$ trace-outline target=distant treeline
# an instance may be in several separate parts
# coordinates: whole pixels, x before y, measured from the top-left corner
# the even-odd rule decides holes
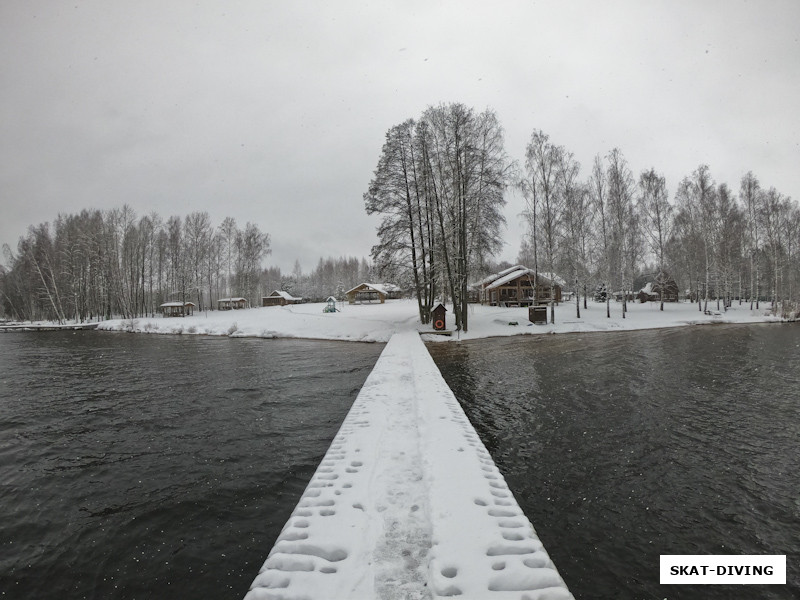
[[[303,274],[297,261],[291,274],[282,278],[283,288],[294,295],[310,301],[323,301],[332,295],[339,300],[345,300],[345,292],[364,282],[381,283],[375,279],[371,263],[365,258],[358,259],[354,257],[340,257],[338,258],[320,258],[315,268],[308,274]]]
[[[31,226],[14,251],[6,244],[3,249],[6,266],[0,266],[0,306],[7,317],[24,320],[93,320],[118,317],[131,318],[156,314],[160,305],[168,301],[193,301],[199,310],[214,310],[220,297],[245,297],[252,306],[261,306],[261,297],[276,289],[283,289],[296,295],[320,299],[356,285],[369,275],[370,267],[364,259],[346,258],[320,260],[313,274],[304,277],[297,263],[292,274],[284,275],[278,267],[262,268],[263,259],[270,253],[270,237],[251,222],[240,228],[231,217],[214,227],[207,212],[194,212],[185,217],[171,216],[166,221],[154,213],[138,217],[128,205],[111,211],[85,210],[77,214],[61,215],[53,222]]]

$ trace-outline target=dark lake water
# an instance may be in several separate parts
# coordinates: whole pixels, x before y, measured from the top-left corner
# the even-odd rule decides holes
[[[0,334],[0,597],[27,599],[241,598],[248,588],[381,351],[383,345],[308,341],[136,335],[93,332]],[[428,346],[577,599],[800,599],[800,327],[788,325],[685,328],[658,331],[509,338]],[[788,586],[659,586],[659,554],[787,554]]]
[[[0,597],[19,599],[77,599],[242,598],[332,440],[384,345],[308,341],[136,335],[92,332],[0,334]]]
[[[577,599],[800,599],[800,327],[793,325],[759,325],[755,326],[712,326],[636,332],[505,338],[453,344],[431,344],[427,346]],[[660,586],[658,557],[662,554],[787,554],[787,586]]]

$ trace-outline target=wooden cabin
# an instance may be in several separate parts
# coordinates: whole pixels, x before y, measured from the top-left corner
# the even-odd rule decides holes
[[[262,297],[262,307],[273,306],[284,306],[290,304],[297,304],[302,302],[302,298],[293,296],[287,292],[279,290],[276,290],[266,297]]]
[[[160,309],[164,317],[184,317],[193,315],[196,304],[189,302],[172,301],[174,302],[167,302],[160,305]]]
[[[660,302],[663,289],[663,298],[664,302],[677,302],[679,298],[679,288],[674,278],[667,273],[662,271],[655,275],[654,279],[646,284],[636,295],[637,300],[642,303],[647,302]]]
[[[363,283],[355,287],[345,293],[349,304],[362,303],[366,302],[371,303],[376,301],[382,304],[387,299],[397,299],[401,297],[403,291],[397,286],[390,283],[382,283],[378,284],[370,283]]]
[[[481,303],[493,306],[532,306],[548,303],[552,300],[559,304],[562,300],[563,280],[550,274],[537,274],[534,270],[518,265],[492,275],[479,282],[480,296]]]
[[[218,300],[218,310],[226,310],[243,309],[247,308],[248,301],[244,298],[240,297],[234,298],[223,298]]]
[[[652,283],[647,283],[636,295],[637,300],[641,303],[651,302],[655,302],[659,301],[659,294],[654,293],[652,289]]]
[[[663,300],[666,302],[678,302],[679,298],[679,288],[677,283],[673,277],[665,273],[659,273],[652,285],[652,290],[660,299],[663,290]]]
[[[538,289],[539,291],[539,304],[549,304],[551,299],[557,304],[561,303],[564,299],[563,295],[566,287],[566,281],[554,273],[541,272],[536,276],[539,283]],[[572,292],[569,292],[568,295],[571,300]]]

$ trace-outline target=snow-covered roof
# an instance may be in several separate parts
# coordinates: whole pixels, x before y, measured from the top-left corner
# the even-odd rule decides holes
[[[300,297],[295,297],[285,291],[279,290],[275,290],[267,297],[281,297],[288,301],[299,300],[303,299]]]
[[[346,292],[347,294],[356,291],[365,286],[369,289],[385,295],[402,291],[400,287],[391,283],[362,283]]]
[[[478,282],[477,281],[477,285],[485,285],[490,283],[514,271],[521,270],[526,270],[527,268],[522,265],[515,265],[499,272],[491,274],[486,277]]]
[[[499,276],[503,276],[517,270],[525,269],[528,268],[521,265],[515,265],[513,266],[505,269],[499,272],[498,273]]]
[[[640,292],[644,292],[646,294],[653,294],[653,284],[652,282],[648,282],[640,291]]]
[[[539,273],[539,277],[547,279],[549,281],[555,282],[555,284],[562,287],[562,288],[566,286],[566,281],[554,273],[544,272],[543,273]]]
[[[170,302],[167,302],[160,305],[160,307],[174,307],[191,306],[195,306],[195,304],[191,302],[185,302],[185,303],[178,301],[174,301]]]
[[[402,291],[400,287],[394,284],[390,283],[381,283],[377,284],[368,284],[376,289],[381,290],[385,293],[394,293]]]
[[[231,298],[221,298],[217,301],[222,302],[237,302],[248,301],[244,298],[240,297],[235,297]]]
[[[540,273],[536,277],[535,270],[518,265],[514,267],[500,272],[505,274],[493,279],[483,280],[489,285],[483,284],[487,290],[494,289],[517,279],[522,276],[529,276],[533,280],[535,277],[540,283],[544,282],[548,284],[555,280],[557,286],[565,287],[564,280],[549,273]]]
[[[535,277],[535,272],[531,269],[523,267],[507,273],[506,275],[502,276],[486,286],[487,290],[499,287],[522,276],[529,275],[532,281]]]
[[[493,289],[514,280],[523,275],[534,275],[535,271],[522,265],[516,265],[490,275],[473,285],[487,289]],[[540,272],[537,277],[540,281],[544,280],[548,283],[555,282],[557,286],[566,287],[566,281],[557,275],[547,272],[544,273]]]

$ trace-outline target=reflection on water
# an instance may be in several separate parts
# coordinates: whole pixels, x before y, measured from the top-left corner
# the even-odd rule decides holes
[[[792,325],[761,326],[720,326],[622,333],[504,338],[454,344],[429,344],[429,350],[487,446],[573,593],[580,599],[609,598],[734,598],[800,598],[800,346],[800,328]],[[660,554],[787,554],[787,586],[659,586],[658,567]]]
[[[382,345],[308,341],[129,335],[95,332],[0,334],[0,593],[12,598],[237,598],[244,595],[327,448],[382,349]]]

